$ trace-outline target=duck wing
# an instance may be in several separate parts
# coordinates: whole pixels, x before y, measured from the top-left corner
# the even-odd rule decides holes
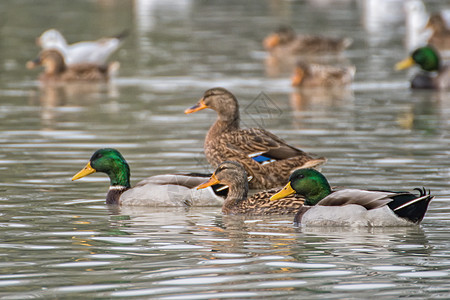
[[[378,208],[384,206],[393,201],[393,197],[402,193],[389,192],[381,191],[371,191],[355,189],[344,189],[342,190],[335,191],[317,203],[317,205],[326,206],[342,206],[350,204],[355,204],[360,205],[369,210]],[[407,192],[402,194],[408,194]]]
[[[231,151],[243,153],[249,157],[259,162],[274,160],[281,160],[298,156],[307,156],[307,153],[299,149],[289,145],[282,139],[271,133],[263,129],[257,128],[253,128],[249,129],[242,129],[236,132],[228,133],[223,136],[226,141],[227,148]]]

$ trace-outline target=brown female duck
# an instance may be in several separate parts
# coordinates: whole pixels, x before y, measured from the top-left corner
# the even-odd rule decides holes
[[[251,189],[260,189],[276,187],[285,183],[292,171],[299,168],[316,167],[324,163],[326,159],[322,157],[316,158],[307,153],[288,144],[284,140],[265,130],[260,128],[240,129],[239,105],[234,95],[224,88],[213,88],[206,91],[202,99],[195,105],[184,112],[188,114],[207,108],[215,110],[219,117],[209,130],[206,136],[204,146],[205,154],[208,161],[213,167],[217,167],[221,162],[228,160],[238,161],[242,164],[249,175],[253,177],[249,184]]]
[[[44,72],[39,77],[40,80],[44,82],[78,82],[82,81],[91,82],[107,81],[112,73],[118,68],[118,63],[116,62],[101,66],[95,64],[85,63],[76,64],[68,66],[66,64],[63,56],[59,51],[53,49],[43,50],[35,60],[27,62],[27,68],[31,69],[38,66],[44,66]]]
[[[432,34],[428,41],[428,44],[432,45],[440,50],[446,50],[450,49],[450,29],[446,25],[445,21],[440,13],[436,13],[431,16],[425,28],[432,29]]]
[[[342,51],[350,46],[353,41],[349,38],[333,38],[320,36],[300,35],[297,36],[294,30],[288,26],[283,26],[265,38],[263,43],[265,48],[273,55],[282,57],[283,55],[314,54],[333,53],[337,53]]]
[[[329,65],[315,64],[311,64],[304,62],[298,62],[294,71],[294,74],[292,78],[292,85],[298,87],[323,87],[340,86],[349,84],[352,82],[355,72],[355,66],[340,67]]]
[[[202,189],[219,183],[229,186],[229,191],[227,197],[222,206],[222,212],[225,214],[236,214],[259,215],[278,214],[276,215],[289,214],[295,214],[303,206],[304,200],[303,196],[295,195],[275,201],[271,201],[270,198],[280,191],[280,188],[259,192],[248,198],[248,184],[246,171],[240,163],[231,161],[225,161],[219,165],[209,180],[198,186],[197,189]]]

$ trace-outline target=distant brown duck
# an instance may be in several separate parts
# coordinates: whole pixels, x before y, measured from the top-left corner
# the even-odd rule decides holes
[[[222,207],[222,213],[227,214],[265,215],[272,214],[282,215],[285,214],[295,214],[303,205],[304,201],[304,197],[299,195],[295,195],[275,201],[270,201],[270,198],[282,190],[277,188],[256,193],[248,198],[248,184],[246,171],[240,163],[231,161],[225,161],[219,165],[209,180],[198,186],[197,189],[202,189],[217,184],[223,184],[229,186],[229,191]]]
[[[450,49],[450,28],[447,28],[446,24],[441,14],[437,13],[431,16],[425,28],[432,29],[432,34],[428,41],[428,44],[432,45],[440,50],[446,50]]]
[[[207,108],[215,110],[219,117],[209,130],[206,136],[204,145],[205,155],[208,161],[213,167],[217,167],[221,162],[228,160],[237,161],[241,163],[249,175],[253,177],[249,184],[251,189],[265,189],[279,186],[285,183],[292,171],[299,168],[316,167],[324,163],[326,159],[322,157],[316,158],[307,153],[288,144],[284,140],[265,130],[260,128],[240,129],[240,121],[239,106],[234,94],[223,88],[213,88],[206,91],[198,103],[184,112],[188,114]]]
[[[76,64],[69,66],[67,66],[61,53],[56,50],[53,49],[49,50],[43,50],[35,60],[27,62],[27,68],[31,69],[38,66],[44,66],[44,72],[39,77],[40,80],[44,82],[81,82],[79,81],[94,82],[107,81],[112,73],[118,68],[118,63],[116,62],[101,66],[94,64],[85,63],[81,64]]]
[[[265,38],[263,43],[265,48],[273,55],[281,57],[285,55],[296,55],[332,53],[337,53],[342,51],[350,46],[353,41],[349,38],[333,38],[320,36],[302,35],[297,36],[294,30],[288,26],[283,26]]]
[[[299,62],[296,66],[292,80],[292,85],[298,87],[321,87],[340,86],[348,84],[352,82],[355,72],[355,66],[340,67],[329,65],[314,64],[310,64],[305,62]]]

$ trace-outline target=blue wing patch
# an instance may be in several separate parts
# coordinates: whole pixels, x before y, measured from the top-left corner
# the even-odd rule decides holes
[[[252,159],[259,163],[270,162],[272,159],[263,155],[259,155],[259,156],[252,157]]]

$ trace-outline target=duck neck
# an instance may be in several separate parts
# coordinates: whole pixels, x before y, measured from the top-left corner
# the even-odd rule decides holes
[[[116,205],[120,204],[120,201],[119,200],[122,193],[129,189],[129,187],[121,186],[122,185],[118,185],[116,186],[110,186],[109,190],[106,197],[106,203],[110,205]]]
[[[240,121],[239,110],[232,115],[233,116],[219,115],[218,118],[214,124],[213,124],[208,132],[208,135],[215,136],[219,135],[224,132],[228,132],[232,131],[237,130],[240,128]]]
[[[319,176],[321,177],[314,178],[315,184],[310,186],[310,187],[307,192],[304,193],[305,199],[305,204],[311,206],[315,205],[324,198],[331,194],[332,192],[331,188],[327,180],[323,176]]]
[[[305,197],[306,199],[304,204],[312,206],[317,204],[320,201],[331,193],[331,190],[319,190],[321,191],[317,191],[317,193],[313,193],[306,196]]]
[[[106,172],[110,179],[110,188],[108,192],[106,200],[107,204],[119,204],[119,199],[122,193],[127,190],[131,187],[130,182],[130,171],[129,167],[127,163],[119,163],[113,165],[111,169]]]
[[[224,202],[222,209],[222,212],[226,214],[230,213],[238,204],[246,199],[247,199],[248,191],[248,181],[244,180],[231,185],[227,185],[229,186],[229,191],[227,197]]]

